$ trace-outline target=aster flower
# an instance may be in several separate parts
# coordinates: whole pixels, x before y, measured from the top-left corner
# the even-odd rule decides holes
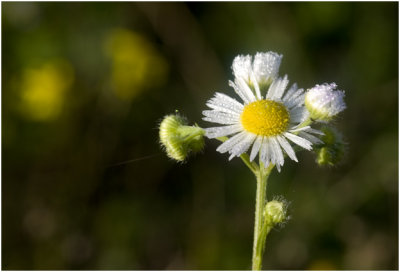
[[[310,117],[315,120],[324,121],[329,121],[335,116],[346,108],[346,103],[345,105],[344,98],[345,94],[344,91],[336,90],[337,86],[335,83],[328,84],[326,83],[318,86],[318,84],[307,92],[305,98],[305,104],[307,108],[310,113]]]
[[[275,166],[279,172],[284,163],[286,154],[290,159],[298,162],[295,151],[302,149],[311,150],[314,145],[317,158],[316,162],[320,165],[336,165],[343,156],[345,145],[340,134],[330,127],[322,127],[320,131],[309,127],[315,121],[325,122],[330,120],[340,112],[346,108],[343,98],[345,92],[336,90],[336,83],[317,85],[306,93],[298,88],[295,82],[287,91],[289,81],[286,75],[282,78],[277,77],[282,56],[273,52],[258,53],[253,57],[249,55],[240,55],[235,58],[232,65],[234,80],[228,82],[242,101],[239,101],[225,94],[217,92],[206,104],[210,109],[203,111],[203,120],[220,125],[204,129],[197,126],[189,126],[186,119],[176,114],[165,116],[159,127],[160,142],[170,158],[179,161],[185,161],[189,154],[201,151],[204,145],[204,137],[215,138],[223,142],[216,150],[221,153],[230,153],[229,160],[239,156],[254,175],[257,183],[255,198],[255,207],[252,270],[261,270],[266,239],[272,228],[283,225],[288,219],[287,210],[288,202],[281,198],[276,198],[271,201],[267,201],[267,186],[270,175]],[[258,156],[258,163],[253,160]],[[324,135],[319,137],[315,135]]]
[[[316,143],[320,140],[311,134],[321,133],[308,126],[302,127],[298,126],[307,118],[307,111],[304,106],[304,89],[298,89],[296,84],[292,85],[284,96],[284,93],[289,81],[286,77],[277,79],[271,84],[265,97],[261,96],[257,80],[253,81],[253,89],[251,89],[242,77],[236,77],[235,82],[229,81],[230,85],[244,102],[242,103],[222,93],[218,93],[205,104],[212,109],[203,111],[203,120],[224,125],[205,129],[207,138],[214,138],[231,135],[233,136],[220,145],[216,150],[221,153],[229,152],[231,159],[244,153],[252,146],[250,156],[250,162],[259,154],[260,159],[266,167],[271,163],[275,165],[279,172],[284,163],[284,156],[282,149],[294,161],[298,161],[293,148],[288,140],[307,150],[312,150],[312,143]]]

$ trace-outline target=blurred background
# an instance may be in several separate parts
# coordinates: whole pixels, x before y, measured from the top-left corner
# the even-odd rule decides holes
[[[2,2],[2,269],[28,270],[33,269],[102,269],[245,270],[251,268],[251,259],[255,196],[255,179],[238,158],[228,162],[228,155],[216,153],[217,141],[207,139],[204,153],[192,157],[185,163],[175,163],[164,154],[159,145],[157,127],[163,116],[178,111],[204,128],[211,125],[201,120],[206,101],[217,91],[235,95],[227,83],[232,78],[231,65],[234,56],[272,50],[284,55],[280,71],[303,88],[313,87],[316,83],[335,82],[345,91],[348,109],[334,122],[349,144],[345,160],[339,166],[320,168],[315,162],[315,155],[309,152],[298,153],[299,163],[288,161],[280,174],[274,171],[269,182],[268,197],[283,196],[290,202],[291,219],[285,227],[273,230],[267,240],[264,269],[398,270],[398,3],[315,3],[68,3]]]

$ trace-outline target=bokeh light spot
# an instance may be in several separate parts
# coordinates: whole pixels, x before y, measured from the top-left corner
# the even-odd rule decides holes
[[[112,63],[111,82],[113,90],[120,99],[128,100],[133,98],[147,88],[156,87],[162,85],[165,81],[168,69],[167,63],[165,59],[149,41],[139,34],[126,29],[118,29],[111,30],[105,41],[105,53],[110,58]]]
[[[20,88],[21,100],[20,108],[23,116],[29,119],[37,121],[51,121],[57,118],[62,111],[63,104],[65,99],[65,93],[70,87],[74,80],[74,75],[72,66],[64,60],[52,60],[54,61],[49,61],[36,68],[27,68],[23,71]]]

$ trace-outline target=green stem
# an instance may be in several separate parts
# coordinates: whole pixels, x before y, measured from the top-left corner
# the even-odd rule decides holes
[[[254,270],[261,270],[262,266],[262,259],[265,247],[266,238],[271,228],[264,220],[264,210],[266,202],[267,186],[267,181],[270,174],[275,165],[271,163],[268,167],[264,167],[264,165],[260,159],[259,166],[256,162],[251,162],[247,153],[243,153],[240,157],[247,167],[255,174],[257,181],[256,201],[255,214],[254,234],[253,245],[252,268]],[[225,142],[228,138],[227,136],[215,138],[220,141]],[[305,127],[308,120],[303,123]]]
[[[252,270],[261,270],[262,266],[262,259],[264,250],[265,240],[267,235],[266,231],[263,231],[264,227],[264,222],[263,218],[264,214],[264,208],[266,203],[267,183],[268,178],[270,173],[274,166],[273,163],[265,169],[261,162],[260,167],[256,174],[257,182],[256,200],[254,232],[253,249],[252,266]]]
[[[260,237],[256,246],[257,248],[256,247],[257,252],[261,252],[261,261],[262,259],[263,253],[265,249],[266,239],[266,238],[273,226],[274,225],[269,223],[271,222],[268,222],[267,218],[264,218],[261,231],[260,232]],[[260,271],[262,263],[260,262],[258,271],[259,269]],[[254,271],[254,268],[253,269]]]
[[[243,153],[240,157],[247,167],[248,167],[256,176],[258,171],[259,173],[259,168],[257,164],[253,162],[250,162],[249,155],[247,153]]]

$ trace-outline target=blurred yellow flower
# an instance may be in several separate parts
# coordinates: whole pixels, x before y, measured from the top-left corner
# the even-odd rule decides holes
[[[110,32],[105,41],[105,53],[111,58],[112,64],[111,83],[116,96],[122,99],[131,99],[137,95],[146,88],[159,86],[164,83],[167,73],[168,67],[167,63],[163,57],[152,44],[140,35],[129,30],[125,29],[115,29]]]
[[[70,87],[74,80],[74,75],[72,66],[64,60],[53,60],[47,62],[36,68],[26,68],[23,72],[20,88],[21,92],[21,101],[20,108],[25,117],[37,121],[51,121],[58,117],[62,110],[66,92]]]

